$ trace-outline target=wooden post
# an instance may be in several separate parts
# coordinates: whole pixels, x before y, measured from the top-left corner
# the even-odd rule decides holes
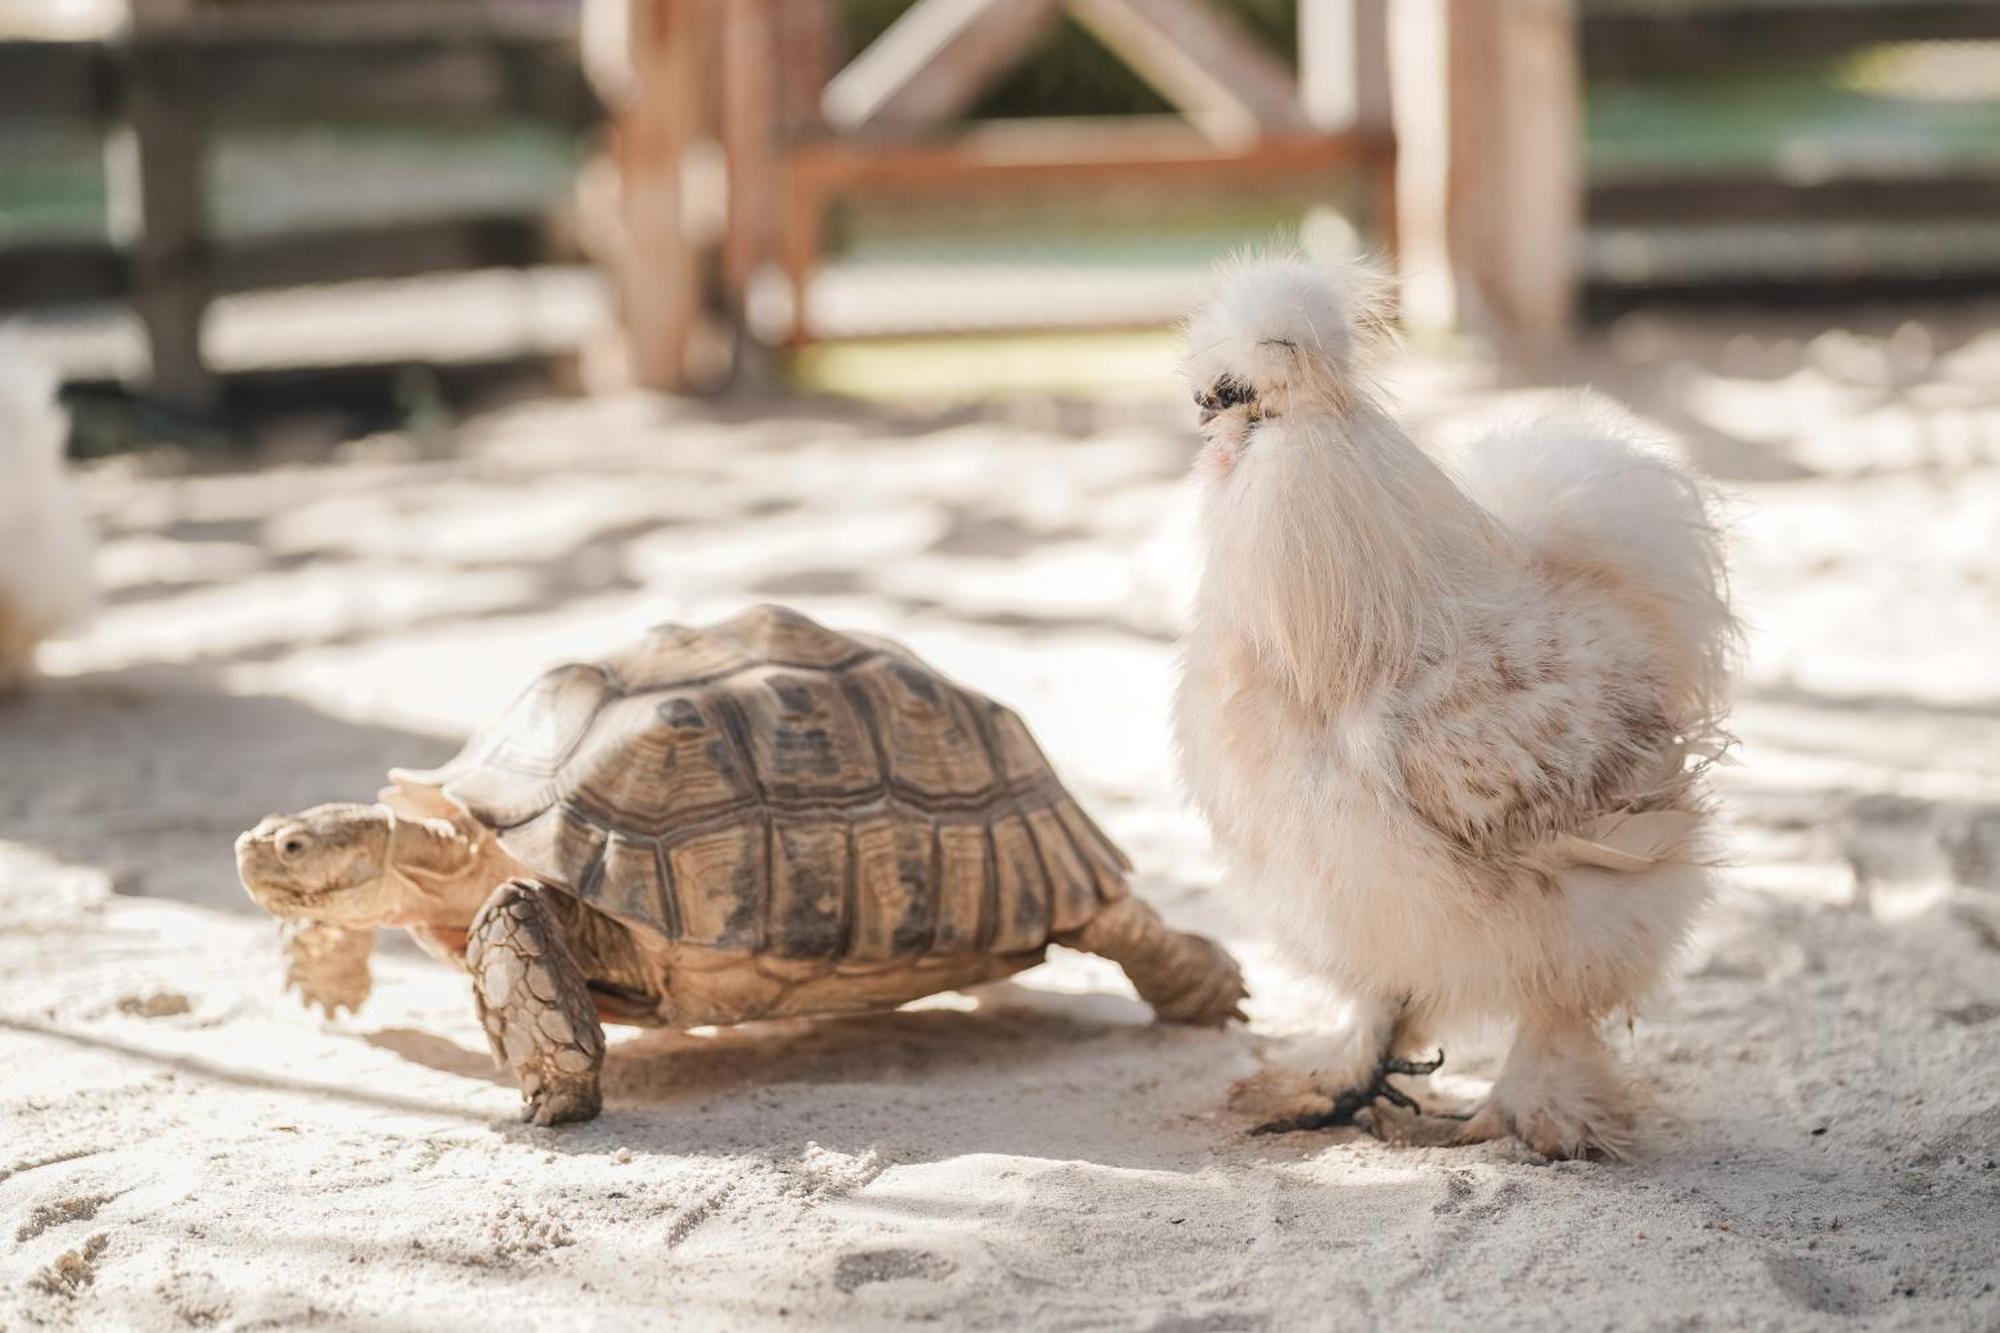
[[[821,241],[820,231],[826,199],[817,177],[795,160],[786,174],[782,263],[791,293],[792,317],[789,345],[796,350],[807,343],[809,335],[809,289],[812,275],[819,262]]]
[[[821,102],[826,119],[836,130],[884,129],[905,132],[929,127],[959,115],[998,77],[1019,61],[1057,21],[1058,0],[917,0],[888,29],[828,84]]]
[[[779,0],[729,0],[723,20],[721,74],[721,135],[727,171],[727,216],[722,258],[726,297],[733,327],[732,375],[739,381],[768,379],[766,351],[750,319],[753,287],[760,273],[777,261],[782,227],[782,81]]]
[[[212,291],[205,264],[204,129],[198,82],[187,49],[148,41],[147,36],[186,20],[190,10],[184,0],[142,0],[133,4],[125,57],[123,123],[111,130],[106,149],[107,217],[112,238],[129,256],[132,306],[143,328],[149,352],[151,391],[164,405],[201,415],[216,406],[217,386],[202,357],[202,325]]]
[[[836,31],[838,14],[833,0],[778,0],[778,39],[780,165],[776,174],[778,258],[789,283],[791,321],[788,343],[795,348],[807,341],[809,282],[818,258],[824,201],[796,168],[796,147],[823,139],[828,130],[822,100],[842,57]]]
[[[1509,276],[1503,299],[1507,324],[1531,344],[1551,344],[1567,338],[1576,315],[1582,246],[1583,136],[1580,77],[1573,0],[1511,0],[1501,51],[1507,164],[1505,229],[1495,238],[1501,270]]]
[[[1386,0],[1298,0],[1300,96],[1307,119],[1314,129],[1331,132],[1353,129],[1384,130],[1390,125]]]
[[[1475,331],[1530,350],[1566,337],[1574,319],[1581,234],[1582,140],[1579,85],[1571,0],[1395,0],[1391,31],[1393,106],[1400,165],[1398,189],[1405,317],[1418,326]]]
[[[784,134],[791,139],[818,137],[826,126],[821,104],[826,88],[843,56],[838,34],[838,7],[834,0],[778,0],[778,75],[780,82],[780,116]]]
[[[711,138],[716,21],[721,0],[594,0],[585,31],[592,36],[591,70],[610,105],[608,153],[616,172],[615,221],[606,245],[623,339],[626,376],[640,386],[674,392],[706,387],[712,376],[699,359],[716,296],[708,249],[696,226],[703,183],[694,167],[698,149]]]
[[[1392,262],[1398,254],[1397,189],[1398,156],[1391,121],[1387,0],[1298,0],[1299,96],[1309,125],[1327,133],[1355,132],[1380,137],[1364,168],[1370,208],[1369,225],[1375,250]]]
[[[1238,23],[1201,0],[1066,0],[1071,16],[1215,141],[1227,145],[1251,145],[1260,134],[1303,129],[1306,123],[1292,71]]]

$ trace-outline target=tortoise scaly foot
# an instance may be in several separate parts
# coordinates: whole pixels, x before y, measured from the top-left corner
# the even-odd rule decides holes
[[[375,932],[372,927],[348,927],[327,923],[299,920],[280,923],[286,967],[286,988],[296,992],[308,1007],[317,1007],[326,1019],[332,1020],[342,1009],[357,1013],[371,992],[370,957]]]
[[[540,885],[513,880],[499,888],[482,908],[469,929],[466,958],[473,976],[476,1002],[497,1061],[515,1071],[524,1099],[522,1119],[541,1126],[593,1119],[601,1109],[599,1078],[605,1042],[587,986]]]

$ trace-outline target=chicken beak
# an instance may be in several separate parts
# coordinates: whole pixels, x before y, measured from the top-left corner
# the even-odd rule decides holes
[[[1221,409],[1216,407],[1202,407],[1199,413],[1198,422],[1199,426],[1205,426],[1220,413]]]

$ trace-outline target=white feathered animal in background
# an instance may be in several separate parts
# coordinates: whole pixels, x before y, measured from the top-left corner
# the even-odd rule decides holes
[[[1622,1155],[1633,1141],[1633,1104],[1599,1029],[1654,988],[1708,895],[1714,849],[1700,775],[1719,747],[1735,635],[1712,508],[1697,480],[1630,425],[1603,408],[1527,422],[1478,441],[1449,469],[1417,446],[1370,389],[1364,359],[1375,328],[1365,277],[1269,260],[1233,272],[1189,326],[1185,368],[1202,413],[1205,559],[1175,706],[1185,778],[1232,867],[1233,886],[1255,904],[1292,960],[1350,997],[1355,1016],[1304,1064],[1333,1107],[1313,1123],[1341,1123],[1379,1096],[1407,1103],[1388,1075],[1428,1071],[1413,1059],[1460,1020],[1511,1021],[1516,1036],[1488,1100],[1463,1126],[1464,1142],[1515,1133],[1545,1156]]]
[[[64,457],[69,420],[57,401],[55,376],[10,340],[0,341],[0,696],[19,689],[31,675],[36,646],[52,634],[79,626],[88,616],[94,602],[92,568],[94,544],[66,475]]]

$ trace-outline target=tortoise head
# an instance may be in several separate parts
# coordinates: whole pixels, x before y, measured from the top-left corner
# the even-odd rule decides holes
[[[235,841],[238,875],[252,899],[273,915],[352,925],[377,924],[393,912],[398,888],[388,871],[397,816],[384,805],[324,804],[293,815],[269,815]]]

